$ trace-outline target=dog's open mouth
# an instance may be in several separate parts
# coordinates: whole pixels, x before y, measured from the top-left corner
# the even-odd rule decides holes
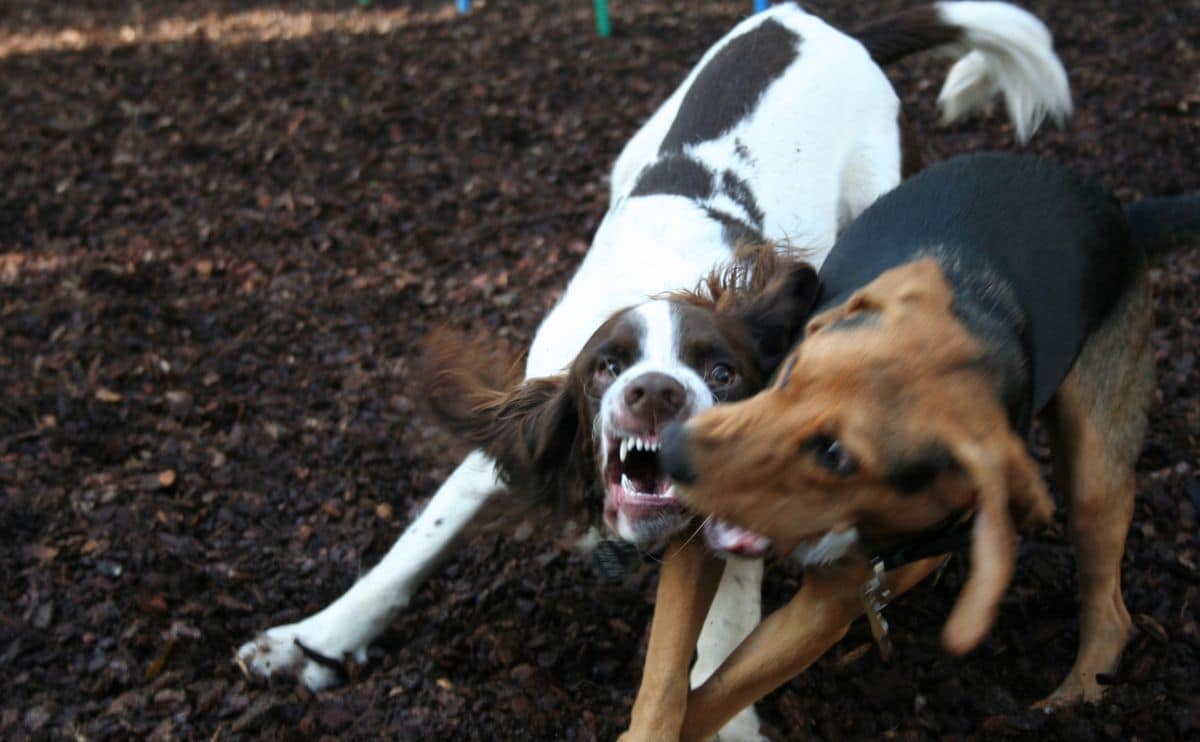
[[[659,460],[660,440],[658,436],[629,436],[610,438],[608,459],[605,468],[606,483],[610,497],[618,501],[634,502],[640,505],[663,505],[675,502],[672,481],[662,469]]]

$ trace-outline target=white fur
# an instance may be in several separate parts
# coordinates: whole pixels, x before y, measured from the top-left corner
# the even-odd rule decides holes
[[[730,652],[744,640],[761,620],[761,586],[763,571],[763,559],[729,559],[697,644],[697,658],[691,670],[689,681],[693,688],[707,680]],[[722,728],[716,739],[722,742],[747,742],[764,738],[759,733],[759,723],[753,705],[741,711]]]
[[[1047,116],[1060,125],[1073,112],[1067,75],[1054,52],[1050,32],[1038,18],[1017,7],[1000,2],[937,2],[938,14],[947,23],[965,30],[966,45],[956,45],[955,51],[964,55],[950,70],[938,98],[945,122],[954,121],[985,102],[998,92],[1003,94],[1018,142],[1026,142]]]
[[[824,534],[814,543],[803,543],[797,546],[789,557],[789,560],[801,566],[806,567],[829,565],[847,555],[858,542],[859,536],[857,529],[852,528],[845,531],[837,532],[830,531]]]
[[[689,417],[711,407],[714,402],[711,391],[701,376],[681,359],[678,319],[668,301],[648,301],[636,307],[631,314],[638,320],[642,332],[639,341],[639,356],[605,391],[601,398],[599,415],[600,429],[625,433],[615,422],[617,408],[630,384],[647,373],[657,372],[665,374],[680,383],[686,391],[687,397],[682,406],[686,411],[684,416]],[[602,438],[604,459],[607,455],[608,439]]]
[[[690,287],[730,255],[721,228],[704,211],[711,204],[739,214],[734,203],[703,204],[675,195],[630,196],[640,171],[657,158],[659,147],[700,67],[730,40],[773,18],[803,38],[798,59],[767,89],[754,113],[720,138],[688,147],[684,152],[720,173],[729,170],[752,185],[764,218],[764,237],[807,249],[810,262],[820,266],[841,227],[900,180],[899,102],[887,79],[858,42],[788,3],[744,20],[708,51],[697,68],[632,138],[616,162],[611,177],[611,205],[586,256],[559,302],[538,329],[527,357],[528,378],[557,374],[567,367],[596,328],[615,311],[664,291]],[[367,646],[389,623],[431,571],[448,555],[452,541],[500,485],[492,460],[475,451],[437,491],[421,516],[408,527],[380,564],[324,610],[297,623],[271,628],[239,649],[238,660],[255,673],[289,672],[315,690],[336,682],[334,674],[304,656],[294,641],[325,656],[365,658]],[[1031,131],[1044,111],[1058,117],[1069,111],[1069,98],[1053,95],[1065,78],[1043,87],[1040,76],[1060,68],[1048,47],[1048,34],[989,3],[945,3],[941,12],[969,29],[974,49],[953,71],[942,96],[947,115],[954,118],[998,86],[1006,95],[1020,137]],[[758,622],[761,563],[731,561],[702,635],[694,681],[708,675]],[[725,730],[724,739],[751,739],[758,736],[754,709],[747,709]],[[739,140],[753,153],[750,161],[734,156],[734,140]]]
[[[600,443],[600,461],[607,461],[610,455],[611,438],[622,437],[628,433],[617,422],[617,409],[631,384],[647,373],[661,373],[678,381],[687,393],[682,406],[682,417],[689,417],[711,407],[714,403],[713,395],[702,377],[682,360],[680,352],[681,341],[678,317],[669,302],[650,300],[639,305],[630,313],[640,327],[639,354],[634,363],[622,371],[601,397],[600,410],[596,420],[597,436]],[[619,538],[632,543],[642,542],[637,525],[631,522],[624,511],[618,510],[614,530]]]

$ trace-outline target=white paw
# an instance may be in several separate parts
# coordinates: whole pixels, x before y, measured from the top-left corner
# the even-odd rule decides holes
[[[320,630],[320,625],[314,626],[311,619],[302,622],[274,627],[262,632],[253,640],[244,644],[238,649],[236,661],[245,671],[265,677],[288,675],[295,677],[309,689],[315,691],[336,685],[342,680],[335,669],[312,658],[305,653],[304,649],[335,662],[341,662],[348,654],[361,664],[367,659],[366,646],[347,646]]]

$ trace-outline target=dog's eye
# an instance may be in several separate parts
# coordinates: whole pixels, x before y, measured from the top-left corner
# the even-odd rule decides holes
[[[608,356],[598,359],[594,371],[594,376],[598,379],[607,381],[615,378],[622,372],[622,365],[620,360],[614,357]]]
[[[721,387],[728,386],[734,383],[736,379],[736,373],[731,366],[725,363],[717,363],[712,365],[707,374],[707,380],[710,384]]]
[[[839,439],[822,435],[812,439],[805,445],[821,467],[833,473],[844,476],[855,473],[858,469],[858,463]]]

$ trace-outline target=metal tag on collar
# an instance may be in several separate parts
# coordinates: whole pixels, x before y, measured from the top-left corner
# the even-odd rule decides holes
[[[882,612],[889,602],[892,593],[884,586],[883,578],[886,570],[882,559],[876,558],[870,561],[871,575],[862,588],[861,595],[865,613],[873,636],[879,648],[882,658],[886,661],[891,658],[893,646],[888,636],[889,626]]]
[[[619,582],[636,569],[640,561],[640,554],[637,548],[627,542],[614,539],[604,539],[597,544],[592,554],[594,566],[608,582]]]

